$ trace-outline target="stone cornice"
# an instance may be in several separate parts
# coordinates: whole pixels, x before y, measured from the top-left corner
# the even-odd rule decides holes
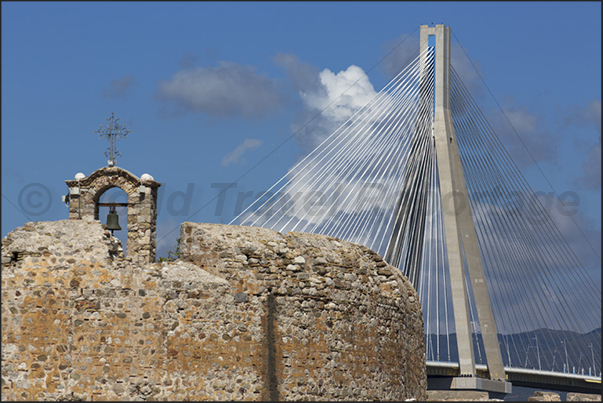
[[[65,181],[68,187],[77,187],[79,182],[79,187],[88,187],[96,180],[101,177],[118,176],[122,177],[132,183],[143,184],[152,188],[157,188],[161,186],[161,183],[153,180],[149,180],[143,181],[135,175],[128,171],[122,168],[114,166],[115,167],[104,167],[97,170],[79,181],[75,180],[67,180]]]

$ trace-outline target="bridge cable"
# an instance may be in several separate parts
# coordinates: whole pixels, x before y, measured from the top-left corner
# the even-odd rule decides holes
[[[600,256],[592,245],[589,240],[583,232],[580,226],[575,221],[565,205],[562,201],[557,192],[542,170],[540,166],[527,147],[512,124],[499,103],[494,96],[492,92],[468,55],[465,49],[456,35],[454,31],[452,31],[453,34],[467,58],[480,78],[486,88],[499,108],[515,134],[530,156],[545,180],[553,191],[555,195],[561,203],[568,214],[572,219],[572,220],[593,252],[601,262],[601,258]]]
[[[459,118],[455,119],[455,123],[458,122],[459,119],[457,119]],[[562,317],[565,316],[567,316],[567,312],[566,311],[566,315],[562,315]],[[566,328],[570,328],[567,325],[566,323]],[[551,223],[547,221],[547,224],[549,224]],[[459,138],[460,142],[461,141],[463,140]],[[463,89],[466,90],[466,89],[467,88]],[[565,323],[565,318],[564,321]],[[578,325],[580,328],[579,324]],[[579,262],[578,263],[579,265]]]
[[[306,171],[303,176],[298,176],[304,171],[298,168],[305,165],[309,166],[313,163],[320,163],[329,156],[330,150],[329,146],[332,148],[339,147],[343,142],[345,145],[340,151],[343,153],[347,149],[359,143],[349,142],[345,143],[346,139],[346,128],[352,124],[356,117],[356,121],[360,117],[366,118],[367,112],[371,112],[370,108],[365,107],[358,113],[350,118],[337,130],[320,144],[313,152],[309,154],[293,168],[289,172],[262,195],[258,200],[261,200],[264,195],[269,193],[271,190],[289,176],[288,183],[295,179],[302,180],[308,173]],[[388,86],[395,87],[397,79],[404,78],[404,75],[412,64],[400,73],[398,77],[390,82],[383,91],[375,96],[369,103],[369,105],[374,105],[378,108],[382,106],[385,92],[389,89]],[[242,216],[256,204],[252,203],[249,207],[236,217],[233,221]],[[273,198],[278,194],[274,193],[263,205],[259,207],[260,210]],[[297,171],[292,177],[291,172]],[[360,136],[358,136],[357,141],[361,141]],[[316,161],[322,154],[322,158]],[[255,225],[257,220],[251,224]],[[378,113],[383,111],[378,109]],[[334,157],[338,157],[338,153]]]
[[[483,178],[481,179],[476,180],[477,183],[488,183],[490,182],[486,182]],[[482,170],[478,171],[481,172],[482,172]],[[541,316],[543,316],[542,314]],[[567,325],[566,326],[567,328]]]

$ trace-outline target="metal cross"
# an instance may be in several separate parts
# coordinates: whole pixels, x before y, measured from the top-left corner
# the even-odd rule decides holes
[[[127,134],[131,132],[130,130],[126,130],[126,126],[119,123],[119,118],[115,119],[113,111],[111,117],[107,119],[108,123],[104,128],[101,124],[98,130],[94,132],[99,134],[102,140],[103,136],[104,137],[110,140],[110,145],[104,155],[109,158],[108,162],[109,166],[114,166],[116,163],[116,157],[121,157],[121,153],[117,149],[116,142],[119,137],[125,138]]]

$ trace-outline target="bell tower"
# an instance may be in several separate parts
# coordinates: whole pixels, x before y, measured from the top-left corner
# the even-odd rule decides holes
[[[128,255],[146,263],[155,262],[156,256],[157,191],[161,184],[155,181],[151,175],[143,174],[141,179],[128,171],[117,166],[100,168],[87,177],[79,173],[74,180],[67,180],[66,183],[69,189],[69,219],[88,219],[99,220],[99,206],[127,206],[127,230],[128,234],[127,247]],[[100,203],[100,196],[112,187],[118,187],[127,193],[128,203]]]
[[[112,114],[105,128],[101,127],[96,133],[109,138],[111,145],[105,154],[109,159],[107,167],[100,168],[87,176],[81,173],[76,174],[74,179],[65,181],[69,189],[69,193],[65,198],[69,205],[69,220],[80,219],[99,220],[99,207],[109,206],[113,209],[118,206],[127,206],[127,231],[128,235],[127,246],[128,256],[137,261],[149,263],[155,262],[156,256],[157,198],[161,183],[155,181],[151,175],[145,173],[139,178],[125,169],[116,166],[116,157],[121,155],[117,150],[115,143],[119,134],[123,137],[129,133]],[[117,186],[126,193],[128,197],[127,203],[101,203],[100,198],[108,190]],[[109,224],[119,224],[115,221]]]

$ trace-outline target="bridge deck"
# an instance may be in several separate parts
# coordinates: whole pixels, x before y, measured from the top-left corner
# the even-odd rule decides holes
[[[513,385],[535,387],[591,393],[601,393],[601,377],[590,376],[586,375],[529,369],[508,367],[504,367],[506,377]],[[427,372],[428,376],[436,376],[455,377],[459,375],[459,367],[458,363],[427,361]],[[476,371],[479,377],[488,378],[488,373],[486,365],[476,364]]]

